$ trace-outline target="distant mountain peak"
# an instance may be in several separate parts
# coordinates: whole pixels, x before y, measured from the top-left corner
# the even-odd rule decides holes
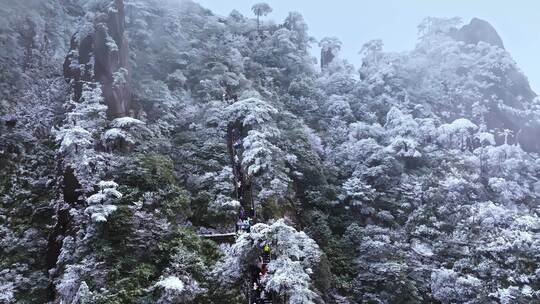
[[[468,44],[476,44],[481,41],[495,46],[498,46],[504,49],[504,45],[501,38],[493,26],[488,22],[484,20],[477,18],[473,18],[469,24],[465,25],[459,29],[456,29],[451,35],[457,40],[462,41]]]

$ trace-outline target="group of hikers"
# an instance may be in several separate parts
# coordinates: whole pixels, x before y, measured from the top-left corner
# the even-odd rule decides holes
[[[249,211],[249,216],[242,205],[239,210],[239,215],[238,219],[236,223],[236,233],[239,234],[245,233],[249,233],[254,220],[253,219],[253,212]]]
[[[250,275],[250,288],[249,292],[250,304],[269,304],[273,303],[271,297],[265,289],[263,281],[268,272],[268,265],[271,259],[271,249],[269,243],[265,243],[260,247],[261,253],[254,264],[250,265],[249,269]],[[249,233],[252,223],[252,218],[248,216],[243,207],[240,207],[239,218],[236,227],[237,234]]]
[[[238,213],[238,219],[236,223],[236,231],[237,235],[250,232],[253,225],[256,219],[254,207],[249,198],[249,185],[242,184],[243,180],[241,161],[241,156],[243,148],[240,127],[233,127],[230,131],[229,135],[231,136],[230,141],[232,145],[232,151],[233,170],[236,180],[235,185],[238,199],[240,200],[240,205]],[[268,270],[268,265],[271,259],[271,250],[269,244],[265,243],[260,245],[261,252],[256,262],[250,266],[249,270],[250,274],[249,298],[250,304],[269,304],[273,303],[271,297],[266,290],[263,282]],[[238,101],[238,97],[228,92],[223,95],[224,100],[231,104]]]
[[[263,282],[262,282],[268,271],[268,265],[271,259],[271,252],[269,244],[266,243],[261,246],[261,253],[256,262],[256,263],[250,266],[250,280],[251,284],[249,293],[250,300],[250,304],[269,304],[273,303],[271,297],[266,291]],[[238,235],[250,232],[255,219],[255,212],[251,206],[247,211],[241,203],[238,214],[238,219],[236,223],[236,232]]]
[[[261,251],[261,255],[259,256],[256,264],[251,266],[250,273],[251,271],[251,278],[252,286],[249,287],[252,288],[251,295],[250,303],[259,304],[272,303],[271,297],[265,289],[263,282],[264,277],[267,275],[268,269],[268,265],[271,259],[271,252],[270,245],[266,243],[262,246]]]

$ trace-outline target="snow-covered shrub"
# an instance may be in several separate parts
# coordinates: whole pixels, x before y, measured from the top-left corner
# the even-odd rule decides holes
[[[120,149],[127,149],[133,146],[139,142],[145,134],[149,134],[149,130],[146,128],[145,123],[137,119],[130,117],[121,117],[113,120],[111,124],[111,128],[107,129],[101,136],[101,140],[104,146],[109,150]]]
[[[452,123],[439,126],[438,131],[439,135],[437,141],[443,145],[447,146],[451,148],[455,148],[464,149],[472,147],[472,141],[475,132],[479,127],[473,123],[469,120],[464,118],[460,118],[453,121]]]
[[[243,126],[256,126],[272,120],[272,115],[277,114],[277,109],[265,101],[255,97],[251,97],[246,99],[241,100],[232,104],[227,107],[224,114],[230,122],[234,122],[238,120],[242,122]]]
[[[503,178],[491,177],[488,182],[491,189],[500,195],[505,201],[512,202],[518,202],[522,200],[525,196],[527,189],[525,189],[520,185],[516,182],[512,180],[508,181]]]
[[[161,295],[157,302],[157,303],[162,304],[187,303],[194,300],[195,297],[203,292],[204,290],[200,288],[197,282],[185,276],[181,278],[174,276],[168,276],[161,279],[155,284],[155,288],[159,289],[161,291]]]
[[[77,264],[75,265],[67,265],[65,270],[62,276],[55,285],[56,287],[56,291],[61,299],[67,303],[71,303],[71,302],[77,294],[79,289],[82,282],[82,275],[88,270],[83,265]]]
[[[431,277],[431,291],[434,298],[442,303],[452,303],[457,302],[464,303],[477,297],[482,284],[480,280],[470,275],[462,276],[450,269],[439,269],[432,272]]]
[[[113,205],[114,201],[121,198],[122,194],[117,190],[118,184],[112,181],[102,181],[97,184],[100,190],[96,193],[87,198],[87,203],[89,206],[85,209],[85,213],[90,215],[92,222],[107,222],[107,217],[117,209],[117,206]]]
[[[214,200],[209,203],[208,208],[208,212],[214,216],[221,221],[226,220],[233,222],[237,216],[240,206],[240,202],[229,197],[220,194]]]

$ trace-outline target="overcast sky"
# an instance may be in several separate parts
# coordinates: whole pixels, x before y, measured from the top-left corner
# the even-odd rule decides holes
[[[386,51],[402,51],[412,49],[416,43],[417,33],[417,26],[426,16],[439,17],[461,17],[466,24],[474,16],[491,23],[500,35],[506,48],[529,79],[534,90],[540,93],[540,1],[534,0],[365,0],[265,0],[274,10],[267,18],[281,22],[291,10],[300,12],[308,23],[311,35],[318,39],[327,36],[337,36],[343,43],[341,55],[357,66],[361,59],[358,53],[364,43],[372,39],[379,38],[383,40]],[[221,15],[228,15],[232,9],[236,9],[246,15],[252,15],[250,8],[255,3],[261,2],[261,0],[193,0]]]

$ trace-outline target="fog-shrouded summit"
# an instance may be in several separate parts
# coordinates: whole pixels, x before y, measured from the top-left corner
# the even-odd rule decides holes
[[[513,130],[512,141],[519,141],[525,149],[538,152],[540,148],[536,139],[538,134],[540,134],[540,122],[534,117],[528,119],[524,119],[509,113],[504,113],[499,109],[494,109],[488,119],[488,125],[492,128]],[[492,87],[489,91],[499,97],[504,103],[509,105],[522,111],[537,97],[536,93],[532,90],[526,77],[517,67],[515,67],[504,72],[505,76],[508,80],[508,85],[503,88]],[[477,45],[480,43],[486,43],[504,49],[503,42],[494,27],[488,22],[474,17],[469,23],[458,29],[453,29],[450,35],[457,40],[469,44]]]
[[[469,24],[465,25],[458,29],[452,34],[457,40],[462,41],[468,44],[476,44],[481,41],[504,49],[504,45],[502,40],[493,26],[489,22],[477,18],[473,18]]]
[[[0,6],[0,177],[0,303],[125,303],[271,303],[275,304],[350,303],[534,303],[540,301],[540,207],[540,145],[540,101],[492,25],[478,18],[463,26],[459,19],[426,18],[421,24],[416,47],[403,53],[386,52],[382,40],[367,41],[361,49],[362,64],[356,68],[340,55],[342,44],[335,36],[318,40],[321,53],[320,64],[308,49],[316,42],[300,12],[291,12],[282,20],[271,20],[272,7],[264,2],[253,5],[250,16],[234,11],[222,17],[192,1],[129,0],[3,2]]]

